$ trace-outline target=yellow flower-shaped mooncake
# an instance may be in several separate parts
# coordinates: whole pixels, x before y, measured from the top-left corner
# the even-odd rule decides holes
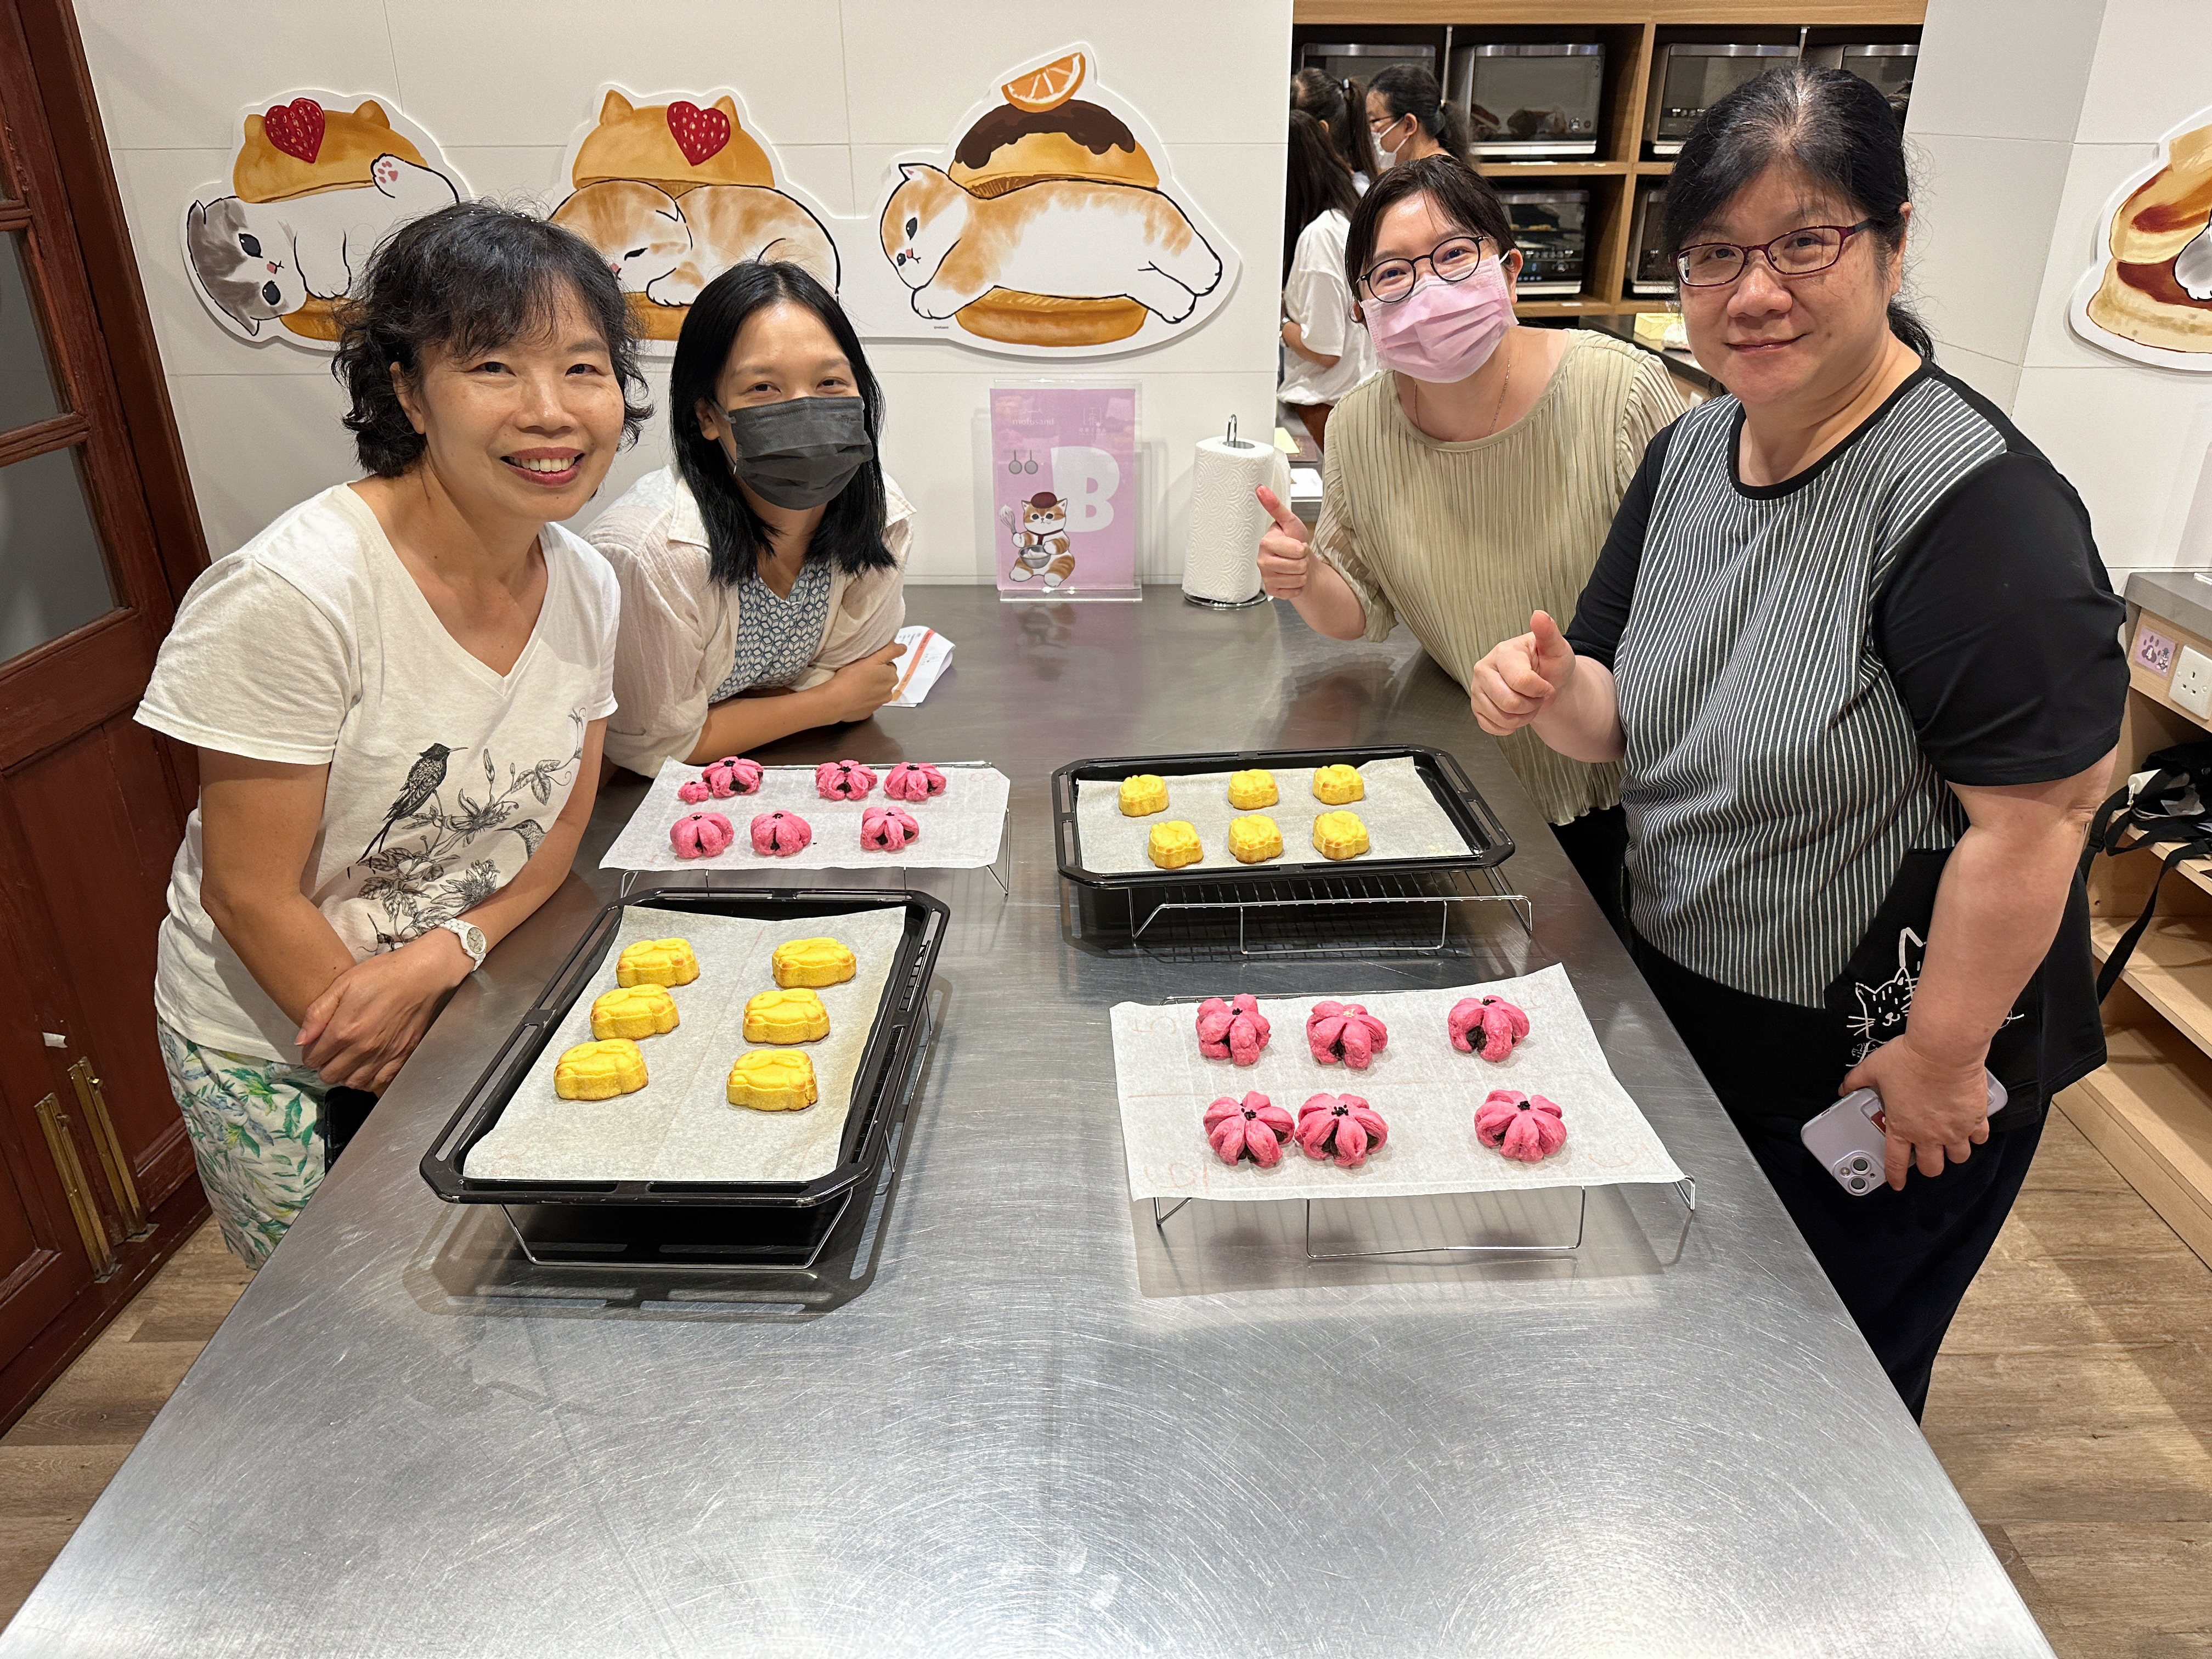
[[[827,937],[783,942],[775,949],[772,957],[772,974],[779,988],[824,987],[853,979],[857,970],[854,953],[840,941]]]
[[[1249,811],[1278,804],[1279,791],[1271,771],[1257,769],[1235,772],[1231,775],[1228,787],[1228,801],[1231,806],[1240,811]]]
[[[624,988],[647,984],[677,986],[690,983],[699,976],[699,966],[690,943],[680,938],[635,941],[623,950],[617,961],[617,984]]]
[[[602,1040],[619,1038],[635,1040],[675,1030],[680,1022],[675,1000],[660,983],[644,983],[607,991],[594,1000],[590,1014],[593,1038]]]
[[[562,1099],[605,1100],[642,1089],[649,1080],[643,1056],[636,1042],[620,1038],[579,1043],[565,1051],[556,1063],[555,1079],[556,1093]]]
[[[1370,838],[1365,826],[1356,814],[1338,810],[1316,816],[1313,830],[1314,848],[1329,860],[1347,860],[1364,854],[1370,850]]]
[[[763,992],[750,998],[744,1007],[742,1037],[748,1042],[785,1044],[811,1041],[827,1036],[830,1028],[829,1017],[817,993],[808,988]]]
[[[791,1050],[765,1049],[750,1051],[739,1056],[731,1068],[725,1090],[729,1104],[765,1111],[801,1110],[815,1103],[818,1097],[811,1060],[805,1054]]]
[[[1315,797],[1329,805],[1340,805],[1364,799],[1364,780],[1357,769],[1348,764],[1338,763],[1320,768],[1315,772],[1312,787]]]
[[[1152,827],[1148,835],[1147,854],[1152,862],[1164,869],[1174,869],[1197,862],[1203,857],[1202,848],[1195,827],[1185,821],[1172,821]]]
[[[1135,775],[1125,779],[1119,787],[1118,798],[1120,810],[1125,816],[1134,817],[1146,816],[1166,810],[1168,804],[1168,788],[1164,779],[1156,775]]]
[[[1227,843],[1231,855],[1241,863],[1255,863],[1281,855],[1285,843],[1278,825],[1268,816],[1255,814],[1233,819],[1228,829]]]

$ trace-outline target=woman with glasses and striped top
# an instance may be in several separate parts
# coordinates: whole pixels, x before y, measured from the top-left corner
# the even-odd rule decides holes
[[[2127,678],[2116,632],[2122,618],[2075,492],[1995,406],[1933,365],[1926,331],[1897,305],[1911,192],[1894,118],[1871,85],[1841,71],[1791,65],[1717,101],[1686,142],[1668,184],[1668,228],[1692,349],[1730,394],[1698,406],[1651,443],[1565,635],[1547,613],[1486,656],[1474,674],[1474,707],[1490,731],[1533,731],[1560,754],[1622,765],[1638,962],[1910,1408],[1921,1412],[1942,1334],[2021,1185],[2050,1097],[2104,1060],[2078,860],[2085,823],[2106,790]],[[1879,1091],[1888,1184],[1852,1197],[1804,1147],[1798,1131],[1848,1090]],[[1992,1114],[1984,1067],[2009,1100]]]

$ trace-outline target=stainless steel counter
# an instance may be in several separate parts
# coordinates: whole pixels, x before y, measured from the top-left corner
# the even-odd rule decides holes
[[[1285,606],[1213,615],[1154,588],[1142,605],[1000,605],[987,590],[916,588],[909,612],[959,642],[955,668],[924,708],[773,750],[776,759],[991,758],[1014,779],[1012,896],[977,872],[928,879],[955,911],[939,969],[945,1012],[873,1285],[836,1312],[795,1319],[672,1294],[617,1306],[587,1295],[492,1305],[454,1265],[483,1252],[496,1212],[441,1206],[416,1171],[423,1146],[613,883],[594,869],[574,880],[459,993],[299,1224],[243,1298],[3,1638],[0,1656],[977,1654],[1975,1656],[2050,1652],[1996,1559],[1627,961],[1450,681],[1404,641],[1344,647],[1313,637]],[[1113,1002],[1240,988],[1376,990],[1483,977],[1565,962],[1619,1073],[1699,1188],[1694,1224],[1663,1188],[1594,1192],[1583,1253],[1449,1267],[1305,1264],[1291,1205],[1193,1206],[1160,1233],[1126,1196],[1105,1012]],[[1488,958],[1207,968],[1094,955],[1062,938],[1045,782],[1055,764],[1084,756],[1389,741],[1432,743],[1458,753],[1522,845],[1506,869],[1535,903],[1534,946],[1500,914]],[[1559,1210],[1334,1206],[1316,1221],[1332,1239],[1427,1237],[1440,1225],[1542,1234],[1573,1210]],[[633,783],[605,800],[584,860],[592,863],[640,793]]]

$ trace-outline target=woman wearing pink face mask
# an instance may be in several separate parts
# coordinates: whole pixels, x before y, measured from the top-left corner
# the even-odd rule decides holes
[[[1650,437],[1681,413],[1685,404],[1659,360],[1604,333],[1516,327],[1511,301],[1521,260],[1504,207],[1477,173],[1439,155],[1390,168],[1362,198],[1346,235],[1346,275],[1382,371],[1343,398],[1329,418],[1322,512],[1313,535],[1267,490],[1260,496],[1277,521],[1259,547],[1266,591],[1291,603],[1315,630],[1334,638],[1382,640],[1402,620],[1442,668],[1462,685],[1498,636],[1521,628],[1544,594],[1572,609]],[[1509,761],[1616,927],[1625,841],[1617,764],[1589,764],[1555,754],[1525,730],[1498,739]]]

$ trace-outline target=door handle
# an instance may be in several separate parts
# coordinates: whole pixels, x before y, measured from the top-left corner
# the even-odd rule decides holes
[[[88,1056],[76,1061],[67,1069],[123,1220],[125,1235],[133,1243],[149,1237],[154,1230],[147,1218],[130,1171],[129,1160],[114,1127],[105,1099],[101,1083]]]
[[[95,1282],[103,1282],[113,1275],[119,1264],[111,1247],[105,1229],[88,1192],[83,1169],[69,1131],[69,1120],[56,1094],[50,1093],[37,1103],[35,1109],[52,1159],[93,1268]]]

